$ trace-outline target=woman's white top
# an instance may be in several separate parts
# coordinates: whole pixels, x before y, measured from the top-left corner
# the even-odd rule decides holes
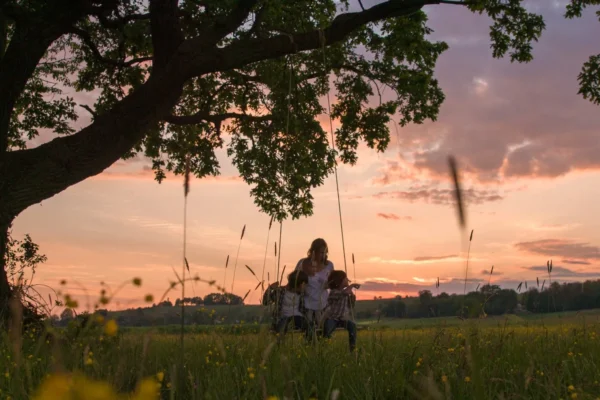
[[[328,261],[324,268],[313,276],[309,276],[307,285],[305,290],[304,305],[306,309],[318,311],[323,310],[327,305],[328,296],[327,285],[328,276],[334,269],[333,262]],[[305,259],[301,259],[297,264],[296,269],[302,269],[302,264]]]

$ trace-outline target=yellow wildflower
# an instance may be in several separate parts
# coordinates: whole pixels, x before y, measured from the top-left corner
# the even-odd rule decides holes
[[[447,382],[448,379],[446,375],[442,375],[441,379],[443,383],[444,382]]]
[[[464,379],[464,381],[468,383],[469,382],[471,381],[471,378],[468,376],[467,375]]]
[[[99,381],[94,381],[82,376],[77,375],[73,377],[73,397],[77,399],[103,400],[115,399],[117,396],[115,392],[108,383]]]
[[[575,390],[575,387],[572,385],[570,385],[569,384],[568,389],[570,392]]]
[[[161,371],[156,374],[157,381],[162,382],[164,378],[164,372]]]
[[[72,383],[69,377],[61,374],[57,374],[49,377],[44,381],[38,389],[38,393],[34,395],[33,400],[57,400],[69,398],[69,394],[71,383]]]
[[[109,336],[115,336],[118,330],[118,326],[115,320],[114,319],[110,319],[112,320],[107,321],[105,325],[104,330],[105,334]]]
[[[146,378],[141,381],[138,386],[131,400],[155,400],[159,399],[159,395],[156,383],[150,378]]]

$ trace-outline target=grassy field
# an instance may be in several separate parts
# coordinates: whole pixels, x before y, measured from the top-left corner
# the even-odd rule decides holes
[[[338,330],[333,339],[308,347],[299,334],[288,335],[280,346],[261,326],[237,327],[239,333],[231,333],[230,327],[215,327],[185,334],[182,371],[180,335],[159,332],[149,329],[131,329],[115,333],[112,325],[99,326],[73,338],[55,340],[38,337],[39,332],[29,332],[20,338],[4,336],[0,348],[0,399],[26,399],[33,393],[43,391],[48,399],[90,398],[101,399],[116,398],[114,392],[125,398],[150,399],[158,392],[161,398],[210,399],[310,398],[367,399],[429,398],[480,399],[595,399],[600,397],[600,376],[599,311],[548,316],[530,315],[463,321],[455,319],[399,320],[367,321],[362,324],[366,329],[359,331],[358,352],[349,353],[346,332]],[[71,384],[85,396],[71,397],[56,395],[60,388],[68,384],[67,376],[73,377]]]
[[[267,317],[270,315],[268,310],[263,306],[256,304],[247,304],[243,305],[200,305],[196,306],[186,305],[185,308],[186,319],[189,321],[193,314],[201,310],[207,313],[214,312],[219,320],[221,316],[228,316],[229,319],[235,321],[249,321]],[[160,306],[137,309],[131,309],[109,312],[109,318],[130,318],[134,319],[138,317],[141,311],[145,317],[156,319],[158,322],[165,317],[179,315],[181,308],[177,306],[170,307]],[[376,300],[360,300],[356,302],[356,313],[367,312],[372,314],[378,309],[382,308],[390,299]],[[413,305],[418,302],[418,298],[402,299],[409,306]]]

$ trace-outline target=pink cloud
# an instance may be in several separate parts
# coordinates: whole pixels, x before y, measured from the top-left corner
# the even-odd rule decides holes
[[[421,201],[432,204],[451,205],[455,203],[453,189],[423,188],[416,188],[416,189],[382,192],[378,193],[372,196],[377,199],[393,199],[402,200],[410,202]],[[462,191],[467,204],[479,205],[488,202],[495,202],[504,199],[496,190],[481,190],[470,188]]]
[[[411,221],[413,218],[410,216],[398,216],[397,214],[391,213],[379,213],[378,212],[377,217],[388,220],[401,221]]]
[[[600,260],[600,247],[585,243],[562,239],[546,239],[542,240],[516,243],[515,246],[518,250],[550,257],[557,256],[571,259],[596,260]]]
[[[578,95],[577,75],[589,55],[597,53],[597,44],[592,38],[597,36],[597,20],[590,16],[576,21],[564,20],[564,9],[551,6],[548,2],[534,0],[536,11],[544,15],[548,27],[534,48],[534,61],[528,64],[512,64],[505,60],[481,61],[482,54],[489,54],[489,21],[466,11],[450,7],[442,12],[435,8],[431,9],[430,23],[436,30],[434,37],[440,39],[455,38],[452,48],[440,57],[437,76],[446,95],[446,99],[437,122],[429,122],[422,125],[411,125],[401,129],[399,146],[410,161],[389,165],[374,182],[386,185],[393,183],[414,180],[414,175],[425,174],[445,179],[448,173],[447,158],[449,154],[456,156],[464,174],[482,183],[513,181],[522,178],[555,178],[576,171],[600,169],[600,114],[597,107]],[[469,35],[486,40],[465,40]]]

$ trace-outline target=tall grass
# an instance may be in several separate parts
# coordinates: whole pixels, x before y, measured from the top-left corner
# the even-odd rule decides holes
[[[264,288],[265,274],[267,255],[268,250],[270,233],[274,217],[271,217],[269,223],[266,242],[265,246],[265,250],[263,264],[261,278],[261,282],[263,282],[263,287],[261,290],[261,299],[264,292]]]
[[[162,399],[182,398],[187,399],[266,399],[270,397],[296,399],[316,398],[330,400],[336,393],[339,399],[468,399],[507,398],[537,399],[562,398],[594,399],[600,395],[600,367],[594,357],[600,353],[600,326],[598,322],[581,319],[570,323],[541,326],[537,324],[515,325],[503,320],[494,326],[488,322],[464,322],[457,326],[438,325],[426,328],[378,330],[360,330],[359,335],[359,352],[351,355],[348,351],[345,331],[336,332],[332,340],[319,342],[314,348],[287,336],[278,347],[273,337],[257,326],[258,333],[231,334],[219,327],[185,335],[185,373],[182,386],[177,384],[180,377],[172,367],[179,362],[176,349],[180,346],[178,334],[133,332],[125,332],[110,340],[100,340],[100,335],[91,330],[69,342],[47,343],[28,331],[22,337],[18,363],[5,362],[0,377],[0,395],[19,399],[29,397],[48,373],[55,369],[51,359],[59,354],[62,368],[67,371],[78,371],[89,378],[107,382],[121,393],[132,393],[141,376],[154,376]],[[0,340],[0,358],[15,360],[15,346],[7,336]]]

